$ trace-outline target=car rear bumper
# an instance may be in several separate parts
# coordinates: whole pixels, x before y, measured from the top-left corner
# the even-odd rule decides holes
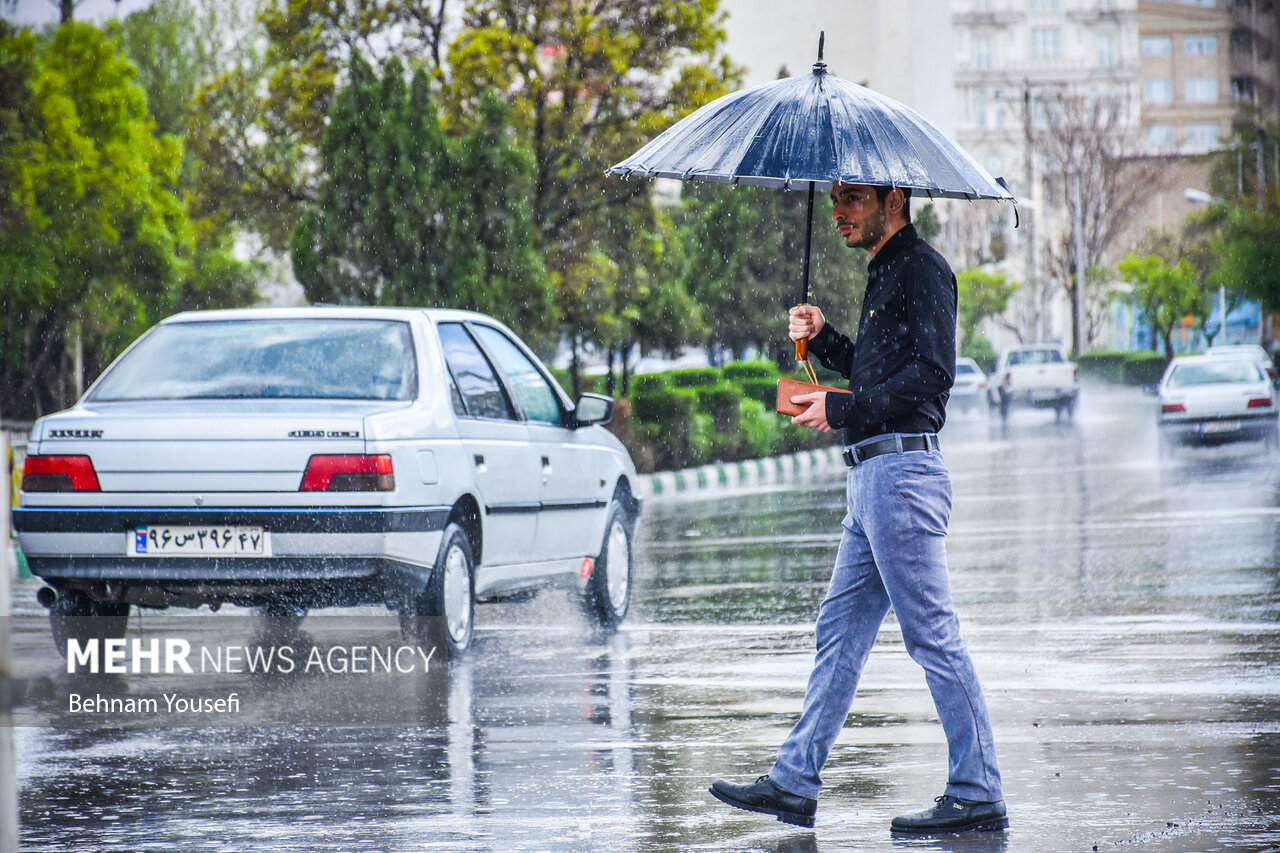
[[[1166,440],[1186,444],[1217,444],[1238,441],[1252,441],[1267,438],[1276,434],[1279,422],[1274,412],[1261,415],[1240,415],[1236,416],[1192,419],[1164,420],[1160,422],[1161,437]]]
[[[287,591],[296,599],[325,595],[333,605],[383,600],[396,591],[424,583],[449,516],[449,507],[261,508],[70,508],[24,507],[13,509],[14,526],[32,573],[58,588],[92,590],[95,598],[161,606],[171,603],[251,602]],[[136,528],[146,525],[262,527],[270,536],[270,556],[189,555],[131,556],[127,548]]]

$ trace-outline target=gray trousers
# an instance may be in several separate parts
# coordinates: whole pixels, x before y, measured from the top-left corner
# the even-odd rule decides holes
[[[910,657],[922,667],[948,741],[949,774],[946,795],[984,801],[1004,799],[985,699],[952,606],[944,541],[952,503],[951,478],[939,451],[898,451],[867,459],[849,470],[847,482],[847,515],[827,595],[820,608],[816,626],[817,653],[799,722],[782,745],[769,776],[785,790],[816,798],[822,786],[820,772],[850,710],[863,668],[890,606],[894,609]]]

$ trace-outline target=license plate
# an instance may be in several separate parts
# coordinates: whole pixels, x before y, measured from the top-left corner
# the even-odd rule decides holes
[[[1241,421],[1218,421],[1214,422],[1207,422],[1199,424],[1199,432],[1202,434],[1213,434],[1233,432],[1238,431],[1241,427]]]
[[[259,526],[217,526],[144,525],[136,527],[129,539],[128,555],[142,557],[161,556],[271,556],[269,532]]]

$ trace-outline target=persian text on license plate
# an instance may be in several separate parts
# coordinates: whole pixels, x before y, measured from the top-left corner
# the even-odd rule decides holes
[[[218,526],[145,525],[137,527],[129,538],[128,556],[167,556],[178,555],[201,556],[271,556],[269,533],[261,526]]]
[[[1240,421],[1222,421],[1204,422],[1199,425],[1199,430],[1201,434],[1211,434],[1233,432],[1238,431],[1241,427]]]

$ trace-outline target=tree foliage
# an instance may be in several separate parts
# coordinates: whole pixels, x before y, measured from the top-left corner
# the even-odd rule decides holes
[[[786,310],[802,301],[807,203],[806,193],[748,187],[688,184],[682,226],[687,288],[701,309],[704,320],[701,342],[710,349],[739,353],[753,348],[786,364],[794,353],[785,332]],[[866,280],[866,254],[848,250],[830,224],[831,203],[823,193],[815,201],[809,288],[813,303],[821,307],[835,325],[854,335]]]
[[[1140,255],[1133,254],[1121,261],[1117,268],[1122,277],[1132,288],[1125,298],[1137,307],[1150,325],[1164,340],[1166,362],[1174,358],[1172,328],[1188,316],[1203,315],[1207,306],[1203,290],[1199,285],[1194,267],[1185,259],[1169,262],[1157,255]]]
[[[419,69],[406,86],[406,69],[396,56],[387,61],[381,77],[358,51],[352,59],[348,84],[338,93],[321,148],[324,178],[317,207],[303,216],[291,242],[295,273],[312,301],[364,304],[443,306],[480,310],[505,320],[532,336],[549,326],[551,301],[546,272],[533,245],[533,230],[525,203],[532,181],[532,157],[513,137],[505,105],[492,93],[483,97],[481,123],[454,144],[444,137],[426,73]]]
[[[594,340],[606,346],[633,339],[648,347],[660,344],[652,324],[633,321],[636,312],[616,311],[618,293],[654,294],[673,307],[684,301],[670,280],[655,290],[644,275],[637,277],[631,253],[637,233],[661,239],[668,232],[650,203],[648,181],[621,181],[603,173],[683,115],[727,91],[738,73],[718,51],[724,37],[717,0],[605,0],[591,4],[568,0],[476,0],[467,8],[461,33],[450,46],[443,99],[451,129],[465,128],[476,122],[484,90],[496,85],[512,108],[513,124],[534,152],[536,170],[529,202],[538,246],[552,275],[562,331],[571,341]]]
[[[134,67],[122,50],[119,37],[83,24],[67,23],[42,41],[27,32],[0,32],[0,59],[7,100],[20,108],[5,111],[0,171],[5,178],[4,232],[0,240],[0,292],[4,293],[3,359],[0,370],[6,417],[34,415],[69,404],[79,379],[72,374],[73,340],[81,340],[85,374],[92,376],[103,362],[175,304],[188,269],[191,234],[176,184],[182,154],[180,142],[170,135],[156,135]]]
[[[1009,281],[1004,275],[976,269],[961,271],[957,276],[958,302],[958,315],[962,348],[967,347],[979,337],[978,326],[986,318],[1001,319],[1011,298],[1021,287],[1019,283]],[[1006,326],[1016,333],[1016,328],[1006,322]]]

